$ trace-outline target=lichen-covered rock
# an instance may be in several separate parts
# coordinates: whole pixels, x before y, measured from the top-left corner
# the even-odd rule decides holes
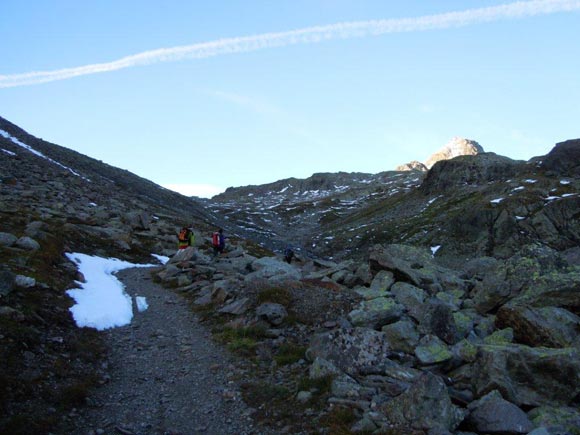
[[[235,300],[218,310],[218,312],[222,313],[238,315],[244,314],[248,310],[250,306],[250,302],[249,298],[241,298],[236,300]]]
[[[394,364],[389,358],[390,349],[384,333],[366,328],[357,328],[347,329],[343,328],[314,335],[305,356],[314,361],[317,357],[329,361],[342,371],[352,376],[363,373],[382,372],[386,366]]]
[[[403,313],[404,307],[396,302],[393,298],[387,297],[381,297],[360,302],[357,308],[349,313],[348,317],[354,326],[360,326],[378,329],[387,324],[398,320]]]
[[[423,305],[427,296],[425,291],[408,283],[400,282],[396,282],[391,288],[391,292],[398,303],[402,304],[405,308],[409,316],[410,316],[419,322],[423,317]]]
[[[24,288],[30,288],[35,286],[36,285],[36,281],[34,278],[22,275],[17,275],[15,279],[15,284],[17,287]]]
[[[524,345],[508,344],[506,345],[482,345],[478,347],[478,352],[474,366],[472,383],[477,396],[482,396],[496,389],[500,392],[505,399],[520,406],[566,405],[580,393],[580,353],[578,349],[572,348],[561,349],[539,348],[532,348]]]
[[[435,298],[431,298],[425,305],[423,317],[421,320],[419,330],[424,334],[432,334],[449,344],[456,344],[461,338],[458,332],[453,312],[448,305]]]
[[[371,282],[370,289],[375,290],[381,292],[387,292],[391,287],[394,284],[395,280],[392,272],[384,271],[379,271],[375,276]]]
[[[418,345],[415,349],[415,355],[422,365],[429,365],[442,363],[451,359],[453,355],[446,344],[436,336],[428,335],[421,339]]]
[[[552,307],[531,307],[508,304],[501,307],[496,316],[496,325],[500,328],[512,328],[515,339],[520,343],[536,347],[540,346],[561,348],[571,346],[578,342],[580,327],[580,317],[562,308]]]
[[[443,290],[465,289],[465,282],[459,278],[457,272],[437,265],[433,260],[431,252],[427,250],[412,246],[399,244],[392,244],[383,246],[379,245],[374,246],[369,253],[369,259],[371,270],[379,271],[384,270],[391,271],[397,281],[401,281],[408,282],[418,287],[427,289],[433,294]]]
[[[478,433],[495,434],[526,434],[534,429],[534,425],[523,410],[508,401],[504,400],[499,392],[495,390],[485,396],[469,405],[470,414],[466,421],[466,425]]]
[[[269,279],[275,281],[294,280],[298,280],[301,278],[301,274],[299,270],[291,265],[274,257],[263,257],[252,262],[251,265],[252,272],[245,277],[245,281],[248,282],[259,280]]]
[[[394,351],[401,351],[409,354],[413,354],[415,348],[419,342],[420,336],[414,323],[409,320],[402,320],[382,327],[382,332],[384,332],[387,340]]]
[[[426,372],[404,393],[379,407],[380,411],[387,417],[389,424],[402,429],[406,428],[429,431],[433,429],[454,430],[465,417],[465,412],[452,404],[445,384],[441,378],[430,373]]]
[[[536,426],[545,428],[548,434],[561,434],[580,435],[580,410],[576,407],[561,407],[543,406],[535,408],[528,413],[529,417]]]
[[[329,376],[335,376],[341,374],[341,370],[337,368],[334,364],[322,358],[316,357],[312,363],[309,369],[309,377],[312,379],[318,379]]]

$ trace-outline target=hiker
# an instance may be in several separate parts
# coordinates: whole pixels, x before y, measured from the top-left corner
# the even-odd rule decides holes
[[[178,249],[181,250],[194,245],[195,237],[193,231],[191,227],[187,227],[183,226],[178,235]]]
[[[291,264],[292,260],[293,259],[295,254],[294,253],[293,248],[292,250],[291,246],[287,246],[284,252],[284,260],[289,264]]]
[[[225,246],[225,238],[223,233],[223,229],[220,228],[219,231],[213,233],[212,238],[213,254],[215,258],[219,252],[219,254],[223,253]]]

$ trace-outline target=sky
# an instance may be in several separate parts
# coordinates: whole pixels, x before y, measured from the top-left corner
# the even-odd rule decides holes
[[[84,282],[76,282],[80,287],[76,289],[67,290],[67,294],[74,299],[75,303],[70,310],[78,327],[87,327],[99,330],[103,330],[130,324],[133,318],[133,299],[124,290],[124,286],[116,277],[114,273],[127,268],[138,267],[150,267],[155,265],[139,265],[113,258],[105,258],[79,253],[66,253],[67,258],[76,264],[78,270],[85,278]],[[142,296],[135,296],[135,306],[138,312],[142,312],[148,310],[148,304],[146,298]],[[167,262],[168,258],[156,255],[154,256],[162,263]]]
[[[382,172],[412,160],[423,161],[457,135],[480,142],[485,150],[522,160],[547,153],[557,142],[580,137],[580,0],[483,1],[291,0],[168,1],[130,0],[2,0],[0,7],[0,115],[32,134],[190,195],[210,196],[232,186],[263,184],[290,177],[305,178],[317,172]]]

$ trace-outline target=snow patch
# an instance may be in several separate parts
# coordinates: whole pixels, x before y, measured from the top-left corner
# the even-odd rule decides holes
[[[156,254],[151,254],[151,256],[155,258],[162,264],[166,264],[170,259],[169,257]]]
[[[1,151],[11,156],[16,156],[17,154],[13,152],[2,148]]]
[[[527,179],[523,181],[529,184],[533,184],[537,182],[537,180],[533,179]]]
[[[12,136],[7,132],[0,129],[0,135],[7,139],[11,140],[15,144],[42,158],[43,158],[52,163],[70,172],[74,175],[79,177],[87,181],[91,181],[90,180],[82,176],[78,173],[72,169],[46,156],[42,153],[36,150],[30,146],[22,142],[18,139]]]
[[[76,304],[69,309],[78,327],[87,327],[102,330],[125,325],[131,322],[133,314],[131,297],[124,292],[124,286],[113,274],[123,269],[135,267],[149,267],[153,265],[138,265],[113,258],[108,259],[79,253],[66,253],[67,258],[76,264],[80,273],[85,277],[85,283],[76,281],[80,288],[69,290],[66,293],[75,300]]]
[[[138,296],[136,296],[135,299],[136,304],[138,312],[143,312],[147,310],[149,307],[148,303],[147,302],[146,297]]]
[[[565,185],[569,185],[570,183],[570,181],[568,180],[562,180],[561,179],[560,184]]]
[[[498,204],[506,198],[496,198],[498,199],[491,200],[490,203],[494,204]]]
[[[441,247],[441,245],[437,245],[435,246],[434,246],[430,248],[432,253],[433,258],[434,257],[436,253]]]

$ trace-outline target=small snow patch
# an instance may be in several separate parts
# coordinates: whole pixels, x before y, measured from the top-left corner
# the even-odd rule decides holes
[[[570,181],[568,180],[562,180],[561,179],[560,184],[565,185],[569,185],[570,183]]]
[[[526,217],[519,216],[515,216],[516,220],[524,220],[525,218]]]
[[[533,184],[537,182],[537,180],[533,179],[527,179],[523,181],[529,184]]]
[[[517,187],[511,190],[515,191],[520,191],[525,189],[525,187],[521,186]]]
[[[149,307],[148,303],[147,302],[146,297],[138,296],[136,296],[135,299],[136,304],[138,312],[143,312],[147,310]]]
[[[5,149],[1,149],[1,151],[11,156],[16,156],[16,153],[13,152]]]
[[[502,200],[503,202],[504,198],[496,198],[498,199],[491,200],[490,203],[495,204],[499,204]]]
[[[170,259],[169,257],[156,254],[151,254],[151,256],[155,258],[162,264],[166,264],[169,260]]]
[[[441,245],[436,245],[438,246],[434,246],[430,248],[432,253],[433,258],[434,257],[436,253],[441,247]]]

